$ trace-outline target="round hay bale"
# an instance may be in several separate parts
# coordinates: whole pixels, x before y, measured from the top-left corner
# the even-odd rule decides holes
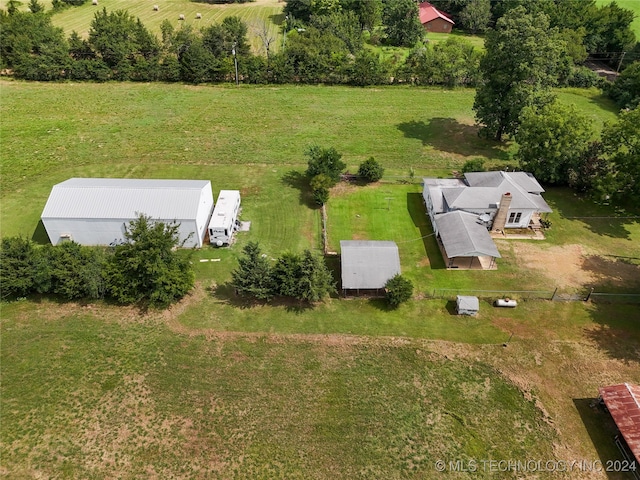
[[[199,19],[203,18],[202,17],[202,14],[200,13],[196,13],[196,17],[194,18]]]
[[[185,20],[185,16],[184,14],[180,14],[179,16],[179,20]]]
[[[92,5],[97,6],[98,4],[98,0],[92,0]]]
[[[154,5],[153,8],[154,11],[159,11],[159,7],[158,5]]]

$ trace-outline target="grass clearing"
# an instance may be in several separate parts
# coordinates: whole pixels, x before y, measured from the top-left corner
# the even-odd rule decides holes
[[[253,225],[230,249],[203,248],[196,253],[197,289],[167,312],[146,312],[99,303],[82,305],[38,298],[1,304],[2,426],[0,432],[3,475],[14,478],[54,477],[433,478],[433,461],[467,459],[618,459],[605,415],[588,407],[599,386],[622,382],[640,383],[640,317],[639,306],[573,302],[526,301],[514,309],[496,309],[483,301],[478,318],[457,318],[450,301],[421,299],[433,288],[551,288],[563,274],[554,268],[567,254],[566,245],[580,245],[573,271],[589,271],[591,276],[574,278],[568,287],[580,291],[595,284],[618,290],[635,285],[611,273],[632,266],[640,236],[640,223],[625,212],[589,203],[560,188],[544,194],[554,211],[546,242],[500,242],[501,258],[497,272],[452,272],[445,270],[433,237],[415,241],[431,232],[417,184],[405,183],[411,166],[417,181],[423,176],[448,176],[470,158],[482,157],[491,165],[509,165],[513,150],[478,138],[471,113],[474,91],[415,88],[250,87],[120,84],[47,84],[1,81],[0,159],[2,170],[0,217],[3,235],[33,235],[52,185],[73,176],[210,179],[214,189],[239,188],[243,195],[243,217]],[[268,256],[319,246],[319,214],[310,201],[304,177],[304,148],[313,143],[338,148],[351,170],[372,155],[387,169],[383,183],[364,187],[339,185],[329,200],[329,239],[333,249],[343,237],[398,240],[403,270],[417,284],[417,299],[390,312],[380,300],[332,298],[312,309],[294,302],[255,303],[236,297],[226,284],[240,249],[249,240],[259,240]],[[560,96],[603,122],[616,116],[595,91],[562,90]],[[496,472],[460,473],[456,478],[496,478]]]
[[[4,475],[11,476],[134,477],[156,475],[160,477],[285,478],[423,478],[430,475],[437,458],[513,458],[531,455],[547,458],[555,435],[531,400],[524,399],[516,386],[505,380],[486,364],[444,358],[410,342],[396,345],[384,342],[331,343],[264,337],[206,339],[175,334],[160,325],[133,323],[125,326],[107,322],[88,313],[64,315],[55,319],[20,318],[21,305],[9,308],[15,320],[3,322],[3,404],[2,453]],[[493,432],[507,424],[517,440]]]

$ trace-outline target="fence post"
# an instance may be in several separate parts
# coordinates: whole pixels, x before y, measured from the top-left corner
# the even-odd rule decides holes
[[[589,300],[591,296],[594,291],[594,288],[592,287],[589,292],[587,296],[584,300],[585,302]]]

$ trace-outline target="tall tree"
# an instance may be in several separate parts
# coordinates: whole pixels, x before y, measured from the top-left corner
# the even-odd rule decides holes
[[[634,108],[640,105],[640,61],[636,61],[630,65],[623,71],[609,88],[609,96],[622,108]]]
[[[374,27],[378,26],[381,22],[383,7],[382,0],[342,0],[341,3],[344,10],[353,12],[358,18],[362,29],[372,31]]]
[[[504,134],[514,134],[518,130],[520,113],[525,106],[541,106],[551,101],[553,97],[549,88],[556,83],[561,68],[567,68],[569,62],[564,42],[560,39],[557,29],[549,29],[549,18],[543,13],[535,15],[527,14],[524,7],[517,7],[498,20],[496,28],[488,32],[485,43],[486,53],[480,64],[483,80],[476,93],[474,108],[478,122],[482,125],[484,133],[500,141]]]
[[[263,300],[268,300],[273,296],[275,289],[272,267],[265,255],[263,256],[258,242],[249,242],[243,249],[243,254],[238,260],[238,268],[232,272],[232,284],[239,294],[247,294]]]
[[[419,18],[419,11],[417,3],[413,0],[387,0],[384,5],[382,22],[385,27],[387,40],[391,45],[412,47],[421,39],[424,34],[424,29],[421,24]]]
[[[460,20],[464,28],[472,33],[485,32],[487,29],[491,20],[490,0],[469,0],[460,13]]]
[[[306,174],[310,179],[320,174],[325,174],[331,181],[334,186],[340,179],[340,175],[346,167],[345,163],[341,161],[342,155],[338,153],[335,148],[323,148],[317,145],[314,145],[307,148],[305,155],[308,159],[308,167]]]
[[[565,185],[569,183],[571,172],[579,171],[593,137],[592,121],[585,115],[580,113],[575,106],[562,104],[556,101],[541,108],[525,107],[521,115],[521,125],[515,137],[519,147],[516,157],[520,161],[520,166],[523,170],[533,173],[537,179],[545,183]]]
[[[108,292],[116,301],[123,303],[148,302],[151,306],[164,307],[180,299],[192,289],[195,279],[189,256],[186,251],[176,251],[175,248],[182,246],[179,235],[179,224],[167,224],[154,220],[147,216],[142,215],[130,222],[125,233],[126,243],[116,246],[106,266],[106,277]]]
[[[610,194],[621,201],[640,202],[640,106],[632,110],[622,111],[617,122],[605,125],[602,134],[602,143],[605,159],[610,163]]]
[[[309,250],[305,250],[302,255],[300,263],[300,277],[298,285],[298,298],[310,302],[316,302],[321,300],[335,290],[334,282],[331,273],[322,258],[314,254]]]

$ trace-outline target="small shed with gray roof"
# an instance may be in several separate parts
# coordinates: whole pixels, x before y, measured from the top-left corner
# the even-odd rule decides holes
[[[344,294],[381,294],[388,280],[401,272],[398,246],[392,241],[376,241],[342,240],[340,244],[341,252],[341,269],[342,289]]]
[[[109,245],[125,242],[125,230],[130,221],[134,220],[141,214],[166,223],[179,223],[179,237],[186,247],[201,247],[214,204],[210,180],[167,180],[88,178],[73,178],[53,186],[41,217],[50,240],[53,246],[65,241],[73,241],[85,245]]]

